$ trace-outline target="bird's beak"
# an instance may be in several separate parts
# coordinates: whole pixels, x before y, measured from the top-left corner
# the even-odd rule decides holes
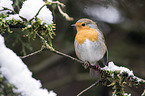
[[[72,24],[71,26],[76,26],[76,24]]]

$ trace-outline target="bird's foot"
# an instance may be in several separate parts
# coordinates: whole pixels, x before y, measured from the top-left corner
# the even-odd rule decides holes
[[[84,68],[87,69],[89,67],[90,63],[85,61],[83,65]]]
[[[99,64],[100,63],[95,64],[97,65],[96,68],[98,70],[102,69],[101,68]]]

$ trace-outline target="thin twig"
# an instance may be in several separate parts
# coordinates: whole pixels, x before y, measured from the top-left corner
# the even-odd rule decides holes
[[[66,6],[64,4],[57,1],[55,2],[51,1],[53,2],[46,2],[38,11],[35,16],[31,19],[30,18],[30,22],[37,17],[40,12],[44,6],[49,5],[51,3],[55,3],[62,6]]]
[[[57,6],[59,11],[66,19],[66,20],[71,21],[73,21],[73,18],[68,15],[68,14],[63,12],[60,6],[59,5]]]
[[[98,80],[98,81],[94,83],[87,88],[80,92],[77,96],[80,96],[81,95],[88,90],[99,83],[99,82],[103,80]]]
[[[143,81],[141,82],[145,83],[145,80],[136,76],[133,76],[135,77],[131,79],[137,79],[139,81]]]
[[[33,18],[29,20],[30,22],[37,17],[42,8],[47,5],[47,3],[45,4],[41,7]]]
[[[22,59],[36,54],[42,51],[43,49],[42,48],[39,50],[34,52],[24,56],[23,56],[19,58],[23,58]]]
[[[56,4],[55,3],[63,7],[64,7],[66,6],[62,3],[58,1],[53,1],[49,2],[45,2],[49,4],[50,3]]]
[[[54,51],[55,53],[69,58],[73,60],[83,64],[84,62],[80,60],[69,55],[63,53],[54,49],[53,53]]]
[[[145,88],[144,91],[141,95],[141,96],[145,96]]]
[[[65,5],[64,4],[59,2],[60,1],[51,1],[53,2],[48,2],[48,4],[51,3],[56,3],[59,11],[61,15],[62,14],[66,19],[66,20],[71,21],[75,20],[67,14],[68,13],[63,12],[61,8],[62,6],[64,9]],[[60,7],[60,6],[61,6],[61,7]]]
[[[15,13],[13,14],[18,14],[13,10],[5,7],[3,7],[4,9],[9,10],[13,12]],[[5,10],[0,10],[0,11],[4,11]]]
[[[53,1],[51,2],[47,2],[41,7],[33,18],[29,20],[30,22],[37,17],[40,12],[44,6],[49,5],[53,3],[53,4],[56,3],[58,7],[59,12],[67,19],[65,20],[72,21],[73,19],[73,18],[68,16],[68,14],[64,13],[60,7],[61,6],[64,7],[66,6],[64,4],[59,2],[60,1]],[[60,6],[59,6],[59,5],[60,5]]]

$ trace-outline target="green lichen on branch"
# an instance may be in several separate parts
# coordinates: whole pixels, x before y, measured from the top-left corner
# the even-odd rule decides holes
[[[25,38],[27,37],[24,37],[25,32],[21,30],[22,28],[26,26],[26,22],[24,22],[20,20],[15,20],[14,18],[10,20],[7,20],[6,18],[7,16],[2,13],[0,15],[0,34],[4,36],[5,37],[5,41],[10,44],[8,45],[13,47],[19,43],[21,44],[21,53],[26,54],[26,50],[25,52],[26,49],[32,50],[32,48],[28,42],[29,41]]]
[[[30,39],[31,39],[35,40],[36,36],[36,33],[42,34],[40,35],[44,37],[42,38],[45,38],[48,42],[51,47],[52,45],[52,41],[50,41],[54,38],[53,37],[55,34],[54,29],[55,31],[55,24],[53,24],[47,25],[46,23],[42,23],[40,19],[39,18],[35,18],[35,22],[31,21],[31,25],[27,25],[26,27],[21,30],[24,31],[25,31],[25,36],[29,38]]]
[[[46,23],[42,23],[40,19],[39,18],[35,18],[35,22],[31,21],[32,22],[27,21],[17,20],[14,19],[10,20],[6,20],[6,18],[7,16],[3,14],[0,14],[0,34],[4,36],[6,41],[7,42],[11,42],[11,46],[13,46],[13,48],[16,44],[20,43],[21,45],[21,54],[22,52],[25,56],[26,54],[26,49],[30,49],[28,50],[32,51],[32,47],[29,42],[31,40],[35,40],[36,38],[36,33],[42,34],[40,35],[43,36],[48,42],[51,47],[52,45],[52,41],[50,40],[52,40],[54,35],[56,34],[54,32],[55,28],[55,24],[51,24],[47,25]]]
[[[8,17],[2,13],[0,15],[0,34],[3,34],[7,32],[9,33],[13,33],[12,32],[10,29],[9,25],[5,22],[4,18]]]
[[[122,72],[122,74],[119,70],[115,71],[101,70],[99,70],[99,71],[101,75],[101,79],[102,77],[104,81],[101,83],[101,84],[108,87],[112,87],[113,91],[113,96],[129,96],[125,94],[128,94],[124,91],[125,85],[132,87],[133,86],[137,87],[141,85],[141,84],[145,84],[145,80],[144,80],[132,75],[130,75],[126,72]]]

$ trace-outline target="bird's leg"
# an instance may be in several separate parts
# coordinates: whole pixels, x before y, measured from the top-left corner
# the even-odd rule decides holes
[[[84,68],[87,69],[89,67],[90,63],[86,61],[85,61],[83,65]]]
[[[96,64],[96,69],[98,70],[102,69],[101,68],[98,62]]]

